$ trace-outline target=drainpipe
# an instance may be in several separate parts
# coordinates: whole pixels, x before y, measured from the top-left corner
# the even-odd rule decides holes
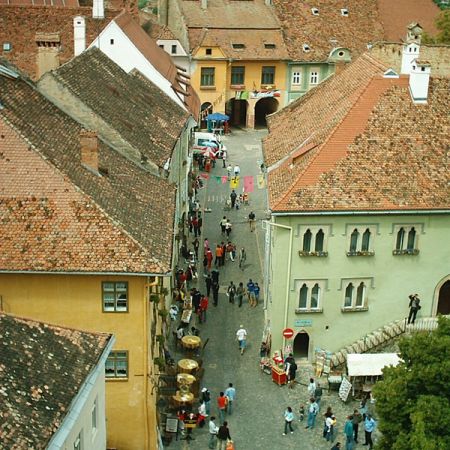
[[[276,222],[263,221],[269,226],[278,227],[284,229],[289,230],[289,239],[288,260],[286,280],[285,306],[284,317],[284,328],[287,328],[288,319],[289,303],[289,289],[290,283],[291,263],[292,257],[293,235],[293,231],[292,227],[275,223]],[[283,337],[283,345],[282,350],[284,351],[286,344],[286,339],[287,338]]]
[[[143,295],[143,305],[144,309],[143,314],[143,339],[144,337],[143,366],[144,398],[145,398],[144,405],[144,421],[145,429],[144,450],[147,450],[149,447],[149,426],[148,419],[149,421],[148,412],[148,347],[151,344],[148,342],[147,321],[148,299],[148,295],[149,289],[147,286],[150,280],[147,277],[147,283],[144,284]]]

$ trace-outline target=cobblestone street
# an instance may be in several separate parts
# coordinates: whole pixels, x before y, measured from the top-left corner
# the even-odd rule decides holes
[[[329,449],[333,446],[322,438],[322,415],[327,406],[332,406],[338,422],[335,442],[340,441],[344,449],[343,427],[345,418],[357,406],[357,402],[344,404],[339,399],[336,392],[324,393],[316,426],[313,430],[305,429],[306,421],[298,422],[298,408],[301,403],[306,405],[308,398],[306,385],[312,373],[312,366],[299,364],[297,379],[298,383],[292,391],[285,386],[281,387],[272,382],[271,376],[262,372],[259,366],[259,351],[264,323],[263,298],[257,308],[250,308],[246,300],[241,308],[230,303],[225,293],[230,280],[237,284],[242,281],[245,286],[249,279],[259,283],[263,293],[263,281],[262,276],[264,248],[264,232],[261,226],[261,219],[267,219],[266,202],[266,189],[259,189],[255,181],[255,191],[250,194],[250,205],[237,210],[224,211],[223,206],[231,191],[229,184],[219,184],[214,177],[226,175],[226,169],[222,168],[222,161],[218,161],[209,179],[198,195],[202,208],[211,208],[211,213],[204,213],[204,224],[201,245],[205,236],[209,239],[211,250],[222,240],[219,223],[224,214],[234,223],[230,239],[239,247],[244,246],[247,251],[247,264],[242,272],[236,262],[227,261],[225,267],[220,270],[220,290],[218,307],[213,307],[211,299],[206,323],[199,326],[202,342],[209,340],[204,353],[205,372],[201,388],[205,386],[211,391],[211,413],[218,418],[216,399],[220,391],[224,391],[230,381],[234,384],[237,394],[233,414],[226,417],[236,450],[287,450],[291,449],[314,450]],[[265,135],[266,131],[249,131],[233,130],[233,135],[223,138],[228,150],[228,160],[232,165],[239,164],[241,168],[241,179],[247,175],[257,176],[260,172],[259,163],[262,159],[261,140]],[[204,428],[193,430],[194,440],[190,442],[173,440],[169,448],[207,449],[209,437],[207,424]],[[291,406],[296,416],[293,435],[283,436],[284,426],[283,412],[287,406]],[[241,323],[248,331],[247,348],[244,355],[240,355],[235,335]],[[251,233],[247,221],[249,212],[254,210],[257,220],[256,232]],[[201,275],[197,286],[202,293],[207,292]],[[175,353],[176,359],[182,358],[182,353]],[[242,182],[236,192],[242,193]],[[365,448],[360,443],[354,448]],[[193,239],[191,234],[189,244]]]

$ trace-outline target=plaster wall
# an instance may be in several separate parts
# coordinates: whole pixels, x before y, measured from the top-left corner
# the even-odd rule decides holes
[[[128,379],[107,379],[106,384],[107,443],[108,447],[130,450],[144,450],[146,438],[145,407],[145,355],[148,345],[147,341],[148,329],[152,322],[151,317],[146,314],[146,277],[116,276],[13,274],[0,274],[0,294],[5,312],[70,327],[80,328],[89,331],[99,331],[113,333],[117,339],[113,350],[128,350]],[[103,312],[102,307],[102,281],[128,281],[128,295],[129,307],[128,312]],[[156,449],[155,399],[148,394],[148,426],[150,443],[148,449]]]
[[[313,349],[318,347],[334,352],[350,344],[376,329],[397,319],[405,318],[408,313],[408,294],[419,293],[422,307],[419,316],[432,316],[435,310],[436,286],[449,275],[450,246],[444,244],[449,240],[450,215],[391,215],[355,216],[296,216],[276,218],[276,222],[293,227],[293,246],[288,296],[288,320],[284,322],[286,291],[287,255],[289,232],[278,229],[273,233],[269,263],[268,308],[267,317],[271,325],[273,349],[279,349],[282,345],[282,329],[286,326],[294,329],[296,333],[303,330],[310,335],[310,359]],[[329,252],[327,257],[299,256],[298,251],[302,249],[302,233],[309,227],[322,227],[325,231],[325,250]],[[343,311],[346,280],[361,279],[367,280],[367,308],[356,311]],[[299,305],[299,290],[304,280],[317,280],[323,284],[318,312],[295,312]],[[369,226],[374,230],[371,243],[375,256],[347,256],[351,233],[354,228],[365,229]],[[396,226],[409,225],[416,226],[418,255],[393,255],[396,241]],[[297,320],[307,320],[311,322],[308,326],[296,326]]]

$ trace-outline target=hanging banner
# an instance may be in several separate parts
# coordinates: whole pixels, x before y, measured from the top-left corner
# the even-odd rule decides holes
[[[250,98],[255,99],[265,98],[270,97],[280,97],[281,95],[281,91],[279,90],[268,90],[266,91],[251,91],[250,94]]]
[[[265,178],[264,174],[260,174],[257,176],[257,180],[258,188],[260,189],[264,189],[266,185]]]
[[[252,176],[244,176],[244,192],[248,192],[250,193],[254,191],[254,177]]]
[[[230,185],[231,189],[237,189],[239,185],[239,177],[233,177],[230,181]]]
[[[222,176],[221,179],[222,184],[226,184],[228,180],[228,177],[226,176]]]
[[[218,176],[213,177],[215,178],[217,184],[221,184],[222,182],[222,177]]]

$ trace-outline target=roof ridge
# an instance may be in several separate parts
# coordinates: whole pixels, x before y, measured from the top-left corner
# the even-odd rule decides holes
[[[352,103],[347,112],[335,126],[322,144],[317,151],[306,164],[302,171],[301,170],[284,194],[275,205],[273,209],[275,209],[285,201],[291,194],[297,185],[301,177],[306,174],[306,173],[317,158],[321,153],[323,149],[339,127],[345,119],[353,109],[355,105],[367,90],[373,79],[374,75],[368,79],[368,81],[366,85],[359,95],[355,99]],[[368,62],[375,64],[379,68],[384,68],[378,64],[376,60],[370,57],[364,59],[368,59]],[[369,56],[365,54],[360,57]]]

